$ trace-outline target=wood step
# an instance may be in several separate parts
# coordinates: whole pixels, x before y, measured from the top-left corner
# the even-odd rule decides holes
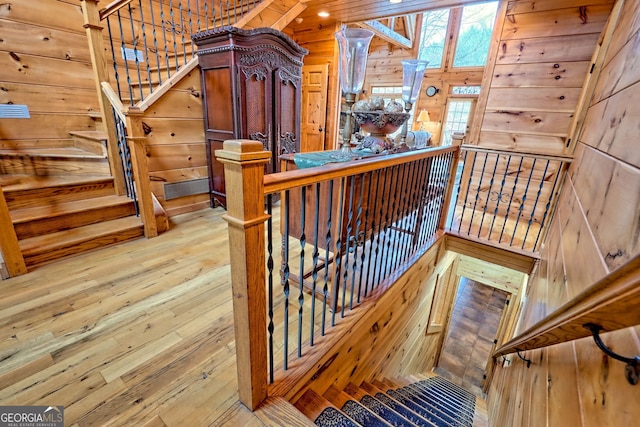
[[[94,153],[94,154],[106,157],[107,155],[107,133],[100,131],[71,131],[68,133],[72,136],[74,147]]]
[[[0,175],[0,181],[9,210],[22,209],[45,205],[61,203],[89,198],[106,196],[115,194],[113,178],[109,176],[79,176],[73,175],[39,176],[19,174]]]
[[[72,255],[138,238],[144,235],[142,222],[139,217],[132,216],[94,224],[21,240],[19,244],[28,267],[39,265]]]
[[[109,220],[135,215],[135,202],[127,196],[110,195],[106,196],[74,201],[50,204],[42,206],[14,210],[10,212],[16,233],[20,240],[49,233],[61,231]]]
[[[110,175],[108,159],[103,155],[99,155],[92,152],[75,147],[48,147],[46,148],[16,149],[0,149],[0,174],[60,175],[72,174],[83,175]]]

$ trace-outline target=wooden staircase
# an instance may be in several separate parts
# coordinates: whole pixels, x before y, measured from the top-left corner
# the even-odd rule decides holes
[[[483,400],[454,384],[436,375],[419,375],[405,378],[377,380],[370,383],[364,382],[359,385],[350,383],[342,391],[332,386],[321,396],[310,389],[295,403],[296,407],[318,426],[412,426],[439,427],[460,426],[479,427],[488,425],[486,404]]]
[[[64,257],[143,236],[143,225],[136,213],[134,201],[128,197],[116,195],[106,153],[106,136],[100,131],[70,132],[70,139],[42,147],[24,145],[18,150],[0,150],[0,181],[22,254],[28,268]]]

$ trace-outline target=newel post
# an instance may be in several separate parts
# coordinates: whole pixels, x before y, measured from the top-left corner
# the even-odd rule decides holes
[[[85,30],[89,45],[89,51],[92,63],[92,70],[98,96],[98,101],[102,117],[102,123],[107,134],[107,148],[111,173],[114,180],[114,184],[117,194],[122,195],[126,193],[125,188],[126,185],[122,170],[122,162],[118,153],[117,136],[116,126],[114,120],[112,112],[112,105],[107,95],[102,91],[102,82],[109,82],[109,74],[107,70],[107,61],[105,53],[103,29],[98,6],[99,0],[81,0],[81,4]]]
[[[150,238],[158,236],[158,230],[154,212],[153,199],[149,174],[147,154],[145,145],[147,140],[145,136],[142,124],[142,112],[136,109],[131,108],[127,117],[126,127],[129,133],[127,138],[132,160],[136,194],[139,206],[139,209],[143,224],[145,237]]]
[[[455,206],[450,206],[452,201],[454,184],[455,185],[457,169],[459,160],[460,152],[460,146],[458,145],[456,149],[453,153],[452,160],[450,167],[449,174],[449,178],[447,184],[445,196],[443,203],[443,208],[439,219],[438,228],[440,230],[444,230],[446,226],[447,221],[449,214],[449,210],[452,209],[455,211]]]
[[[27,269],[18,241],[14,226],[10,215],[8,206],[1,185],[0,188],[0,229],[2,229],[2,233],[0,233],[0,251],[10,277],[21,275],[27,273]]]
[[[227,196],[227,213],[224,217],[228,224],[231,275],[232,285],[239,395],[242,403],[253,411],[267,396],[267,363],[265,259],[265,222],[268,217],[264,210],[264,194],[263,187],[264,167],[272,155],[263,149],[262,143],[248,140],[230,140],[224,142],[223,150],[216,150],[215,154],[218,160],[224,164],[225,174],[225,188]]]

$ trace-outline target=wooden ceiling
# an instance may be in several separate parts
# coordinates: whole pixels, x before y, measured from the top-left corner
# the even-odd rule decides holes
[[[311,0],[305,1],[301,1],[307,4],[307,8],[298,16],[303,21],[290,23],[290,27],[294,29],[333,26],[337,23],[351,23],[417,13],[432,9],[449,8],[468,4],[484,2],[488,0],[404,0],[400,3],[393,4],[388,0]],[[327,18],[318,17],[318,13],[324,11],[331,15]]]

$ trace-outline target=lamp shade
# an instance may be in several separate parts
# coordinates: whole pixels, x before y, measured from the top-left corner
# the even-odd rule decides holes
[[[335,35],[339,45],[340,57],[339,64],[340,82],[342,91],[345,93],[358,94],[362,89],[366,68],[366,63],[370,42],[374,34],[372,31],[358,28],[347,28],[336,33]]]
[[[414,103],[416,100],[421,87],[422,81],[428,61],[418,60],[402,60],[403,70],[403,79],[402,98],[404,102]]]
[[[418,122],[431,122],[429,114],[427,110],[421,110],[418,116],[417,121]]]

